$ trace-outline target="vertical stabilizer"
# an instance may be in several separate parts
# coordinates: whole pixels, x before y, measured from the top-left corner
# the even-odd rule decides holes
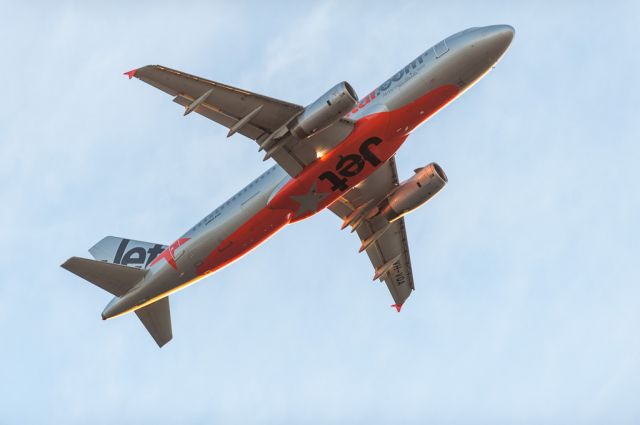
[[[147,268],[159,254],[163,252],[167,247],[161,244],[139,241],[131,239],[107,236],[90,248],[89,251],[96,260],[143,269]]]

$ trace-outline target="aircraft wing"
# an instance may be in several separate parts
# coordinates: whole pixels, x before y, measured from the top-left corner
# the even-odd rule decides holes
[[[304,110],[304,107],[216,82],[157,65],[150,65],[125,73],[131,78],[135,77],[173,96],[175,102],[187,108],[185,114],[193,111],[210,119],[230,129],[230,135],[236,132],[256,141],[258,145]],[[318,153],[329,151],[350,134],[354,126],[354,121],[342,119],[331,126],[303,140],[297,139],[290,135],[284,136],[280,148],[270,154],[279,165],[293,177],[317,158]]]
[[[374,280],[379,279],[385,282],[395,302],[394,306],[399,310],[414,289],[409,249],[404,219],[403,217],[391,223],[381,216],[377,216],[372,219],[363,218],[352,222],[363,245],[375,270]],[[397,171],[394,156],[383,165],[364,181],[345,194],[342,198],[332,204],[329,209],[344,220],[358,215],[358,208],[365,216],[367,208],[376,206],[398,183]]]

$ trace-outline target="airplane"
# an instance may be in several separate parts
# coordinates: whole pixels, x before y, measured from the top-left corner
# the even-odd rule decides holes
[[[385,282],[398,312],[415,288],[404,216],[434,197],[449,181],[443,169],[435,162],[416,169],[409,179],[399,182],[394,154],[416,128],[471,87],[496,65],[511,43],[515,31],[509,24],[470,28],[450,36],[424,52],[360,100],[349,82],[340,82],[306,107],[268,97],[157,65],[147,66],[124,73],[129,79],[136,78],[171,95],[174,101],[184,107],[184,115],[195,112],[229,129],[227,138],[238,133],[256,142],[265,160],[272,159],[277,163],[208,215],[169,245],[108,236],[88,250],[95,259],[72,257],[60,266],[114,295],[102,313],[103,321],[134,311],[160,348],[172,339],[169,296],[239,259],[287,225],[306,219],[327,208],[342,220],[342,229],[349,227],[361,240],[359,252],[366,251],[374,269],[373,279]]]

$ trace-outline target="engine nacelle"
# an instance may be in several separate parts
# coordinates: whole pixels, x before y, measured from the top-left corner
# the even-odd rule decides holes
[[[329,126],[341,118],[358,104],[358,98],[356,93],[349,83],[345,82],[341,82],[332,88],[314,102],[307,106],[301,114],[299,115],[287,126],[291,134],[300,139],[303,139]]]
[[[419,207],[429,200],[444,187],[448,180],[446,175],[441,167],[436,163],[432,163],[424,167],[416,169],[414,176],[403,182],[382,201],[378,206],[375,215],[382,215],[390,222],[394,221]]]

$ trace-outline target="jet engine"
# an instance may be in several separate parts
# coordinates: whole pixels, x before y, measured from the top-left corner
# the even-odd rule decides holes
[[[349,83],[345,82],[341,82],[332,88],[314,102],[309,105],[293,120],[287,126],[291,134],[300,139],[303,139],[329,126],[341,118],[358,104],[358,98],[356,93]]]
[[[424,167],[416,169],[414,175],[410,178],[403,182],[384,199],[380,203],[374,211],[372,216],[382,215],[391,223],[419,207],[429,200],[444,187],[448,180],[446,175],[441,167],[436,163],[432,163]]]

